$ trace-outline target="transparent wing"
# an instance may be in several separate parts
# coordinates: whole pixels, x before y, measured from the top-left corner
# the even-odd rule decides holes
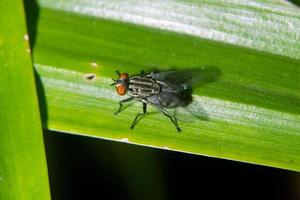
[[[184,90],[190,89],[191,87],[190,83],[191,77],[187,74],[182,73],[182,71],[164,71],[166,72],[155,73],[151,74],[152,78],[159,82],[164,86],[163,89],[167,92],[178,92]]]
[[[166,83],[172,87],[173,85],[182,86],[182,89],[188,87],[192,88],[200,86],[216,81],[222,75],[221,71],[217,68],[213,66],[204,66],[200,67],[180,70],[171,70],[154,73],[148,74],[150,75],[156,80],[161,81]]]
[[[178,121],[187,122],[193,122],[197,120],[208,120],[208,116],[202,106],[197,102],[192,100],[192,91],[194,88],[202,86],[218,80],[222,73],[219,69],[213,66],[204,66],[200,68],[181,70],[172,70],[147,74],[149,76],[159,82],[163,85],[162,92],[153,98],[149,98],[149,101],[157,106],[163,107],[170,116],[175,117]]]

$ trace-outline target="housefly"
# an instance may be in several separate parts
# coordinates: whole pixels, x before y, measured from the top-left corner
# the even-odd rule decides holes
[[[117,114],[122,111],[123,104],[129,102],[133,100],[137,100],[143,104],[143,112],[137,114],[130,128],[133,129],[141,117],[147,113],[147,104],[152,106],[159,111],[164,115],[169,118],[176,128],[178,132],[182,131],[178,125],[178,121],[176,116],[171,114],[168,110],[169,108],[183,107],[189,104],[192,100],[192,90],[191,86],[189,82],[189,76],[179,71],[174,71],[143,73],[139,75],[129,76],[128,73],[120,73],[117,70],[118,79],[113,79],[114,83],[110,85],[115,85],[116,91],[119,95],[124,96],[127,92],[130,97],[119,102],[119,109],[114,113]]]

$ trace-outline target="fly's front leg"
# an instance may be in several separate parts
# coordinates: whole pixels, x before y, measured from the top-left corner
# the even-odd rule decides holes
[[[116,115],[120,112],[122,111],[123,103],[126,103],[131,101],[135,98],[134,97],[130,97],[130,98],[122,100],[119,102],[119,108],[114,114]]]
[[[140,117],[141,117],[146,114],[147,110],[147,104],[145,103],[143,103],[143,113],[138,113],[135,118],[130,128],[133,129],[137,123],[139,118]]]

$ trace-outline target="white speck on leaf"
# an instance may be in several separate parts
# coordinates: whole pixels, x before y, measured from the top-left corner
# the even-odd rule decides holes
[[[97,66],[99,65],[95,62],[91,62],[90,65],[95,68],[99,67]]]
[[[29,38],[28,34],[25,34],[24,36],[24,40],[28,41],[29,39]]]

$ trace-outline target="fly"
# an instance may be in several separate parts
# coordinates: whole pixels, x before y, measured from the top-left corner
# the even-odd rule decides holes
[[[147,113],[147,104],[152,106],[159,111],[164,115],[170,119],[178,132],[182,131],[178,125],[178,121],[175,115],[172,116],[170,112],[166,109],[175,108],[181,106],[185,106],[189,104],[192,100],[192,91],[189,83],[188,82],[188,77],[180,75],[180,72],[176,71],[171,71],[155,73],[153,72],[147,74],[143,73],[139,75],[133,76],[129,76],[128,73],[120,73],[117,70],[118,79],[113,81],[115,82],[110,85],[115,85],[117,93],[122,96],[127,93],[130,97],[119,102],[119,109],[115,113],[115,115],[122,111],[123,104],[136,100],[143,104],[143,112],[137,114],[130,128],[133,129],[136,125],[138,121],[141,117]]]

